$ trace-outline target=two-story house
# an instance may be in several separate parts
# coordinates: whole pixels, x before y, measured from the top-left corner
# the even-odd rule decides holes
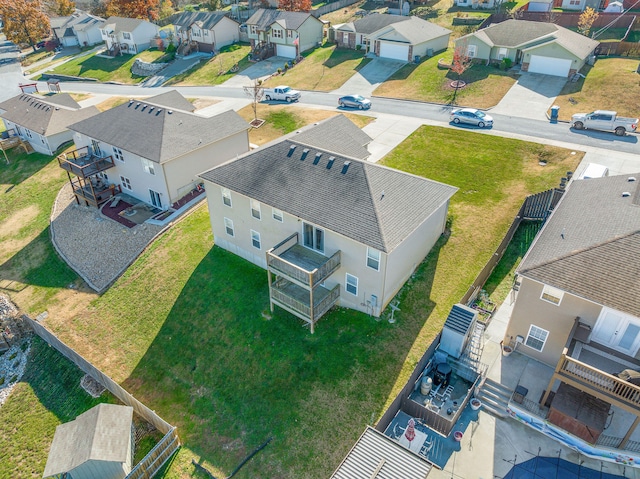
[[[64,17],[57,17],[51,18],[51,28],[55,38],[64,46],[89,46],[97,44],[103,41],[100,28],[104,23],[104,19],[79,10],[76,10],[72,15]]]
[[[159,27],[151,22],[145,20],[112,16],[108,18],[100,28],[101,37],[104,40],[109,54],[114,56],[122,53],[131,54],[136,54],[147,49],[151,46],[153,38],[158,35]]]
[[[180,39],[180,42],[195,42],[197,47],[197,51],[204,52],[212,52],[225,46],[230,45],[239,41],[239,30],[240,24],[228,16],[226,12],[183,12],[173,20],[173,24],[176,36]]]
[[[248,151],[249,147],[248,131],[250,127],[236,112],[231,110],[209,118],[194,114],[192,104],[174,90],[143,100],[133,100],[70,126],[77,149],[59,157],[60,166],[67,171],[78,203],[97,206],[109,200],[116,189],[164,211],[200,184],[198,174]]]
[[[249,39],[253,50],[266,49],[276,55],[288,58],[295,58],[303,52],[318,46],[323,41],[323,23],[309,13],[284,11],[267,9],[258,9],[246,22]]]
[[[30,143],[34,150],[40,153],[51,155],[63,144],[73,139],[73,132],[68,129],[69,125],[99,114],[99,110],[94,106],[82,108],[67,92],[55,95],[43,97],[27,94],[21,94],[0,103],[0,115],[7,131],[11,136],[15,135]]]
[[[213,234],[217,245],[267,269],[271,308],[276,305],[308,323],[312,332],[317,321],[335,304],[365,312],[378,317],[445,231],[449,200],[458,188],[364,161],[348,154],[346,142],[352,135],[341,120],[330,119],[293,133],[200,175],[205,184]],[[316,146],[330,142],[343,148],[340,152]],[[363,144],[354,134],[353,144]]]

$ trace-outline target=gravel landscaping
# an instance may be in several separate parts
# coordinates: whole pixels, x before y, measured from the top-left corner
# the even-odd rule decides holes
[[[69,266],[85,280],[90,287],[98,292],[102,292],[117,279],[163,229],[163,226],[144,224],[129,228],[105,217],[94,207],[81,206],[76,203],[70,185],[66,184],[60,191],[53,207],[50,224],[53,245]]]

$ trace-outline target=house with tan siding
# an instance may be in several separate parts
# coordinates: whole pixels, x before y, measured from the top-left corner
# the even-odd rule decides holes
[[[338,116],[286,136],[200,175],[204,181],[215,244],[267,269],[271,308],[277,306],[308,322],[312,332],[317,321],[334,305],[355,309],[378,317],[435,244],[445,229],[449,200],[458,188],[364,161],[361,146],[367,142],[360,130],[343,117]],[[330,145],[339,145],[336,152]]]
[[[211,52],[218,50],[222,47],[230,45],[239,41],[239,30],[240,24],[228,16],[226,12],[182,12],[173,22],[175,33],[181,42],[195,42],[197,45],[197,51],[204,52]]]
[[[122,53],[135,55],[149,48],[152,44],[153,39],[158,35],[159,27],[151,22],[145,20],[113,16],[108,18],[100,28],[101,37],[105,42],[108,53],[112,55],[117,55]]]

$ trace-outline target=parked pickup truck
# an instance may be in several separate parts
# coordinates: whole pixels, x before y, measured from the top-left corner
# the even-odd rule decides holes
[[[632,132],[636,130],[639,119],[633,118],[618,117],[615,111],[596,110],[590,113],[580,113],[572,115],[571,126],[577,130],[590,129],[615,132],[616,136],[624,136],[628,131]]]
[[[274,100],[291,102],[299,100],[301,96],[300,92],[292,89],[288,86],[278,86],[271,89],[265,89],[264,94],[265,99],[268,101]]]

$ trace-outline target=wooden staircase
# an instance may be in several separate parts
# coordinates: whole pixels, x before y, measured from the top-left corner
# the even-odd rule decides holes
[[[26,154],[30,154],[35,151],[31,144],[28,141],[24,140],[18,136],[13,136],[8,138],[0,140],[0,151],[2,151],[4,156],[7,163],[9,162],[6,152],[16,147],[21,147]]]

